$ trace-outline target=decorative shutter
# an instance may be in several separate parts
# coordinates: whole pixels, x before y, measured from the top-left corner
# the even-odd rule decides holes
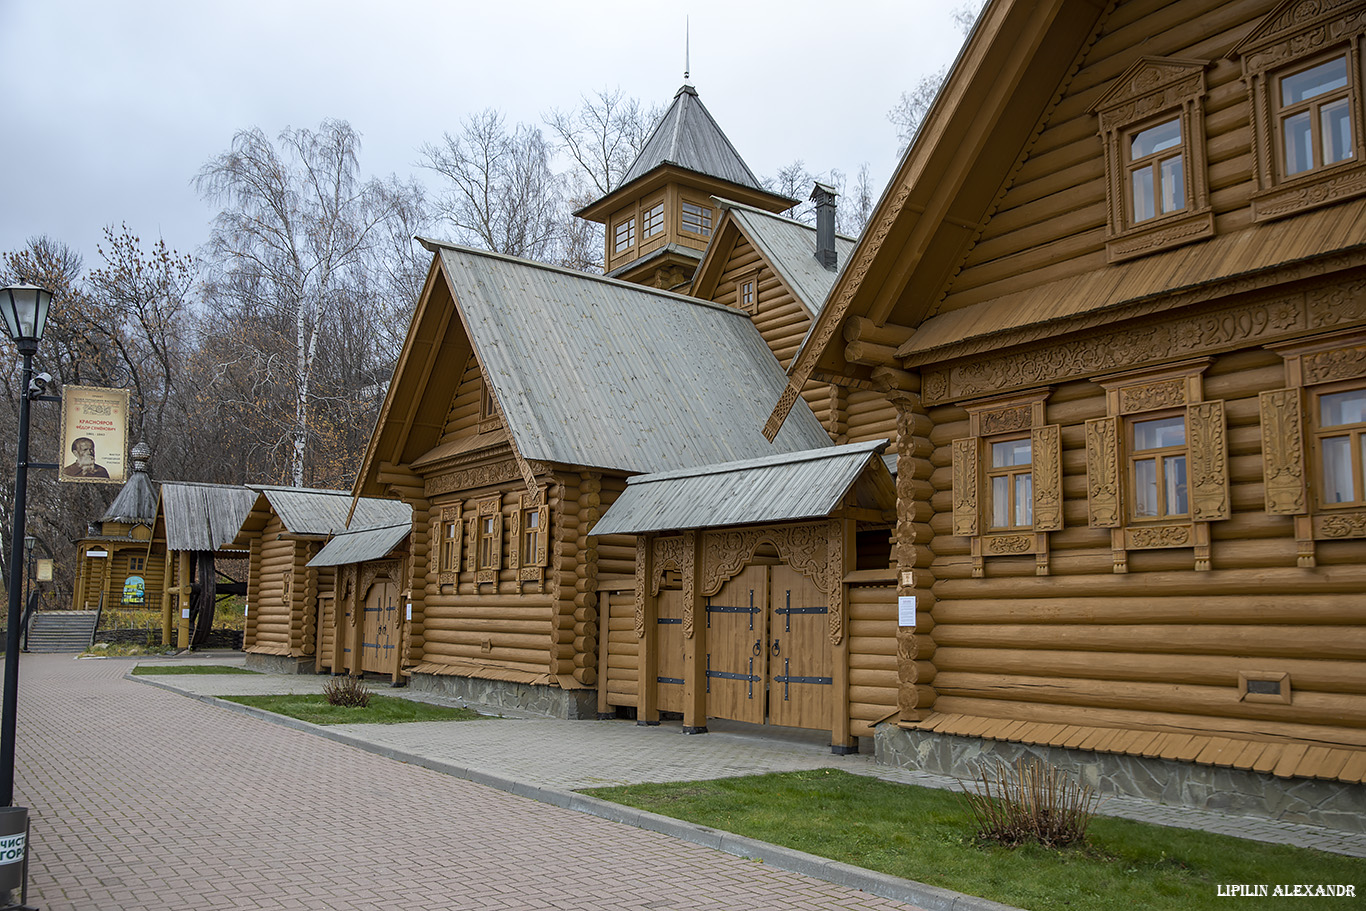
[[[973,536],[979,534],[979,515],[978,502],[980,486],[980,469],[979,442],[977,438],[965,438],[953,441],[953,534],[961,536]]]
[[[519,498],[513,510],[509,523],[509,567],[516,569],[524,565],[520,537],[522,509],[524,504],[524,498]]]
[[[1216,400],[1187,406],[1188,430],[1188,476],[1191,516],[1194,521],[1215,521],[1230,518],[1230,502],[1227,433],[1223,400]]]
[[[1086,427],[1089,526],[1094,527],[1112,528],[1121,526],[1119,446],[1119,419],[1114,416],[1087,420]]]
[[[1265,507],[1268,514],[1279,515],[1307,514],[1306,469],[1301,392],[1296,387],[1260,393],[1260,405],[1263,467],[1265,488]]]
[[[1033,527],[1036,532],[1056,531],[1063,529],[1063,499],[1060,425],[1048,425],[1034,428],[1031,433],[1033,496]]]
[[[549,517],[549,505],[542,505],[537,509],[538,521],[538,529],[536,553],[532,557],[533,564],[542,567],[548,566],[548,542],[550,534]]]
[[[495,575],[503,565],[502,557],[503,547],[503,518],[501,509],[493,515],[494,522],[493,541],[493,561]]]
[[[467,544],[465,551],[465,557],[466,571],[472,573],[477,572],[478,547],[479,541],[478,532],[479,528],[477,516],[465,521],[465,537]]]

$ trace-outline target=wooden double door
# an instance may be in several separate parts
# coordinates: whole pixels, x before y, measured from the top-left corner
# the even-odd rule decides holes
[[[785,565],[751,565],[732,578],[706,604],[706,666],[707,716],[712,717],[813,729],[831,729],[833,700],[833,650],[829,638],[828,599],[807,576]],[[664,617],[664,601],[661,596],[659,616]],[[661,708],[666,687],[660,684]],[[665,673],[661,652],[661,678]]]
[[[377,579],[367,592],[363,606],[362,622],[359,626],[360,638],[360,669],[367,672],[390,673],[394,671],[401,627],[400,609],[397,584],[389,580]]]

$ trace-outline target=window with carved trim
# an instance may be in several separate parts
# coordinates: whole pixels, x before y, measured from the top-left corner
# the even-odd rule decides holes
[[[1209,237],[1215,232],[1208,187],[1204,119],[1205,61],[1170,58],[1144,57],[1129,67],[1091,108],[1098,118],[1106,156],[1108,215],[1107,250],[1110,261],[1121,261]]]
[[[1329,388],[1315,394],[1314,416],[1315,420],[1314,439],[1318,455],[1320,503],[1325,507],[1366,505],[1366,388]]]
[[[987,557],[1035,555],[1037,574],[1048,574],[1048,532],[1063,528],[1063,501],[1060,426],[1045,424],[1046,391],[996,398],[966,405],[972,436],[953,441],[953,533],[972,538],[973,575],[984,576]]]
[[[462,522],[459,515],[459,509],[443,509],[440,530],[439,573],[455,573],[459,571],[460,561]]]
[[[1304,3],[1297,0],[1283,0],[1234,48],[1234,55],[1241,58],[1253,121],[1253,168],[1256,184],[1252,200],[1253,220],[1273,219],[1366,194],[1366,156],[1361,155],[1359,130],[1363,120],[1362,40],[1366,37],[1366,20],[1354,3]]]
[[[497,533],[497,516],[481,516],[479,520],[478,569],[498,569],[497,553],[498,546]]]
[[[1282,172],[1288,177],[1339,163],[1354,157],[1351,112],[1351,83],[1348,78],[1348,56],[1343,53],[1294,72],[1277,77],[1278,99],[1277,125],[1282,153]]]
[[[1227,427],[1223,401],[1203,399],[1203,375],[1212,359],[1198,359],[1156,369],[1132,371],[1095,380],[1106,390],[1107,416],[1086,421],[1087,472],[1089,525],[1111,529],[1115,573],[1127,572],[1130,552],[1163,548],[1192,548],[1195,570],[1211,569],[1211,522],[1231,517]]]

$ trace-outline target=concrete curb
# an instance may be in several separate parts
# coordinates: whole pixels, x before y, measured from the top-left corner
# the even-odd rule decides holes
[[[268,722],[321,737],[378,755],[554,806],[651,831],[838,885],[918,906],[928,911],[1022,911],[1012,906],[873,871],[807,853],[595,798],[581,793],[541,787],[373,743],[355,735],[207,695],[196,694],[156,679],[155,675],[135,676],[128,672],[125,678]]]

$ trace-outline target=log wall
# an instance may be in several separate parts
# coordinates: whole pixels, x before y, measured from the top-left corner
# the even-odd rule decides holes
[[[943,312],[1106,266],[1107,203],[1104,148],[1091,107],[1141,55],[1208,61],[1204,74],[1207,91],[1203,101],[1209,195],[1219,235],[1248,225],[1253,166],[1249,98],[1240,60],[1229,52],[1279,0],[1244,0],[1235,4],[1214,0],[1137,0],[1115,4],[1094,44],[1089,45],[1061,99],[1050,110],[1036,140],[991,213],[983,233],[963,264],[942,307]]]
[[[254,589],[250,603],[251,647],[277,654],[302,655],[304,642],[303,612],[308,588],[307,551],[298,541],[281,537],[284,527],[279,518],[272,515],[259,536],[260,548],[252,551],[249,586]]]
[[[1318,566],[1300,566],[1293,517],[1266,513],[1258,393],[1285,386],[1286,370],[1279,354],[1258,348],[1216,357],[1203,374],[1204,400],[1223,400],[1226,415],[1231,511],[1228,519],[1210,523],[1210,570],[1196,571],[1192,546],[1128,551],[1127,573],[1117,572],[1110,529],[1088,527],[1086,420],[1107,415],[1105,389],[1091,381],[1061,382],[1046,399],[1046,423],[1061,425],[1065,528],[1048,534],[1048,575],[1038,575],[1034,555],[986,557],[981,577],[974,577],[970,538],[954,535],[953,440],[970,435],[968,414],[958,405],[931,409],[931,442],[933,610],[931,630],[936,711],[995,718],[1202,733],[1218,732],[1366,746],[1366,616],[1361,605],[1366,587],[1366,539],[1317,542]],[[1261,679],[1288,674],[1289,702],[1248,699],[1240,688],[1240,673]]]

